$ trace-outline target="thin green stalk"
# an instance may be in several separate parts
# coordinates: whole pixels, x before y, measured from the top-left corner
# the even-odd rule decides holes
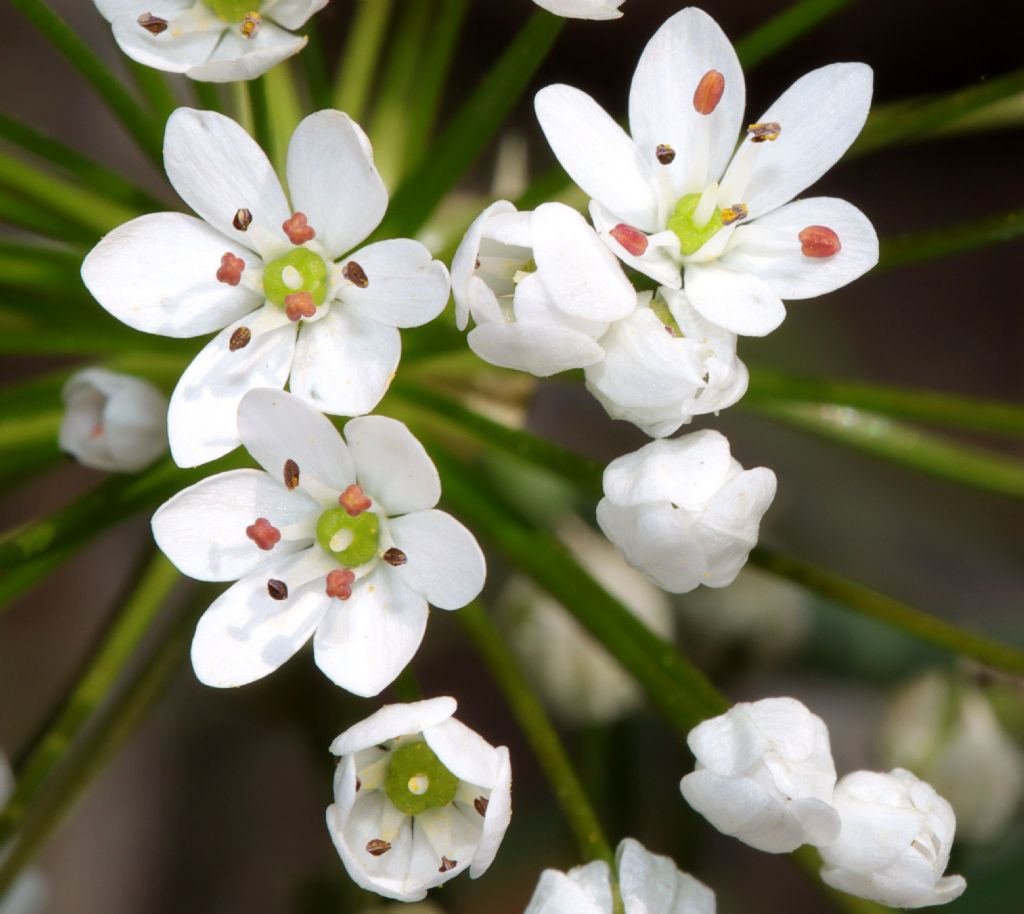
[[[55,454],[57,447],[57,435],[63,416],[63,410],[58,408],[31,416],[6,417],[0,418],[0,456],[7,456],[11,451],[26,447],[34,447],[42,443],[51,443]]]
[[[73,555],[77,548],[70,546],[63,546],[49,552],[40,558],[24,562],[0,575],[0,613],[4,612],[13,601],[30,590]]]
[[[224,104],[219,85],[215,83],[196,81],[191,81],[197,104],[200,109],[218,112],[223,112]]]
[[[973,659],[992,668],[1019,675],[1024,674],[1024,651],[947,622],[896,599],[797,558],[758,546],[751,554],[749,562],[771,573],[789,580],[854,612],[880,621],[930,644]]]
[[[96,233],[64,218],[55,215],[6,190],[0,182],[0,222],[29,231],[46,238],[64,242],[86,245],[94,244],[97,239]]]
[[[303,73],[313,111],[332,108],[331,86],[322,43],[318,26],[316,20],[309,20],[304,27],[308,40],[307,46],[298,57]]]
[[[755,67],[814,28],[833,15],[848,6],[851,0],[800,0],[739,40],[735,47],[741,62],[746,70]]]
[[[266,105],[270,143],[265,150],[276,168],[279,176],[284,177],[288,146],[293,132],[303,117],[303,113],[293,73],[288,60],[271,69],[262,79],[266,93]]]
[[[85,290],[80,279],[80,270],[83,253],[82,249],[77,249],[0,241],[0,285],[65,295],[76,289],[84,296]]]
[[[142,638],[149,630],[181,576],[160,553],[148,559],[144,571],[70,692],[38,735],[17,767],[17,787],[0,814],[0,847],[10,839],[44,788],[49,778],[73,746],[88,721],[102,704],[134,655]]]
[[[163,72],[128,59],[127,63],[135,84],[161,123],[166,122],[167,119],[180,104],[167,78]]]
[[[365,113],[371,85],[378,63],[382,47],[384,33],[392,12],[393,0],[358,0],[357,5],[334,88],[334,106],[350,115],[354,120],[361,121]]]
[[[1004,243],[1024,236],[1024,207],[1012,212],[984,218],[961,224],[907,234],[882,240],[879,268],[886,269],[943,258],[989,245]]]
[[[66,22],[42,0],[11,0],[12,4],[22,12],[33,24],[88,80],[134,138],[140,147],[159,168],[162,161],[162,127],[158,120],[141,106],[103,62]]]
[[[252,124],[252,135],[261,148],[269,155],[273,148],[273,133],[266,81],[266,75],[243,83],[248,100],[248,106]]]

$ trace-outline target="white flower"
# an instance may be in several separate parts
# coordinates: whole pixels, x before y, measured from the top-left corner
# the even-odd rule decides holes
[[[193,466],[218,458],[238,445],[235,415],[243,394],[254,387],[283,387],[288,380],[291,391],[329,413],[354,416],[371,411],[383,396],[398,365],[401,348],[399,328],[421,325],[439,315],[450,292],[447,270],[418,242],[403,239],[379,241],[340,259],[378,225],[387,207],[387,192],[373,164],[369,142],[362,130],[341,111],[320,111],[301,121],[289,145],[287,168],[291,205],[264,153],[238,124],[216,113],[179,108],[168,121],[164,154],[168,177],[179,194],[202,219],[178,213],[151,214],[135,219],[108,234],[86,258],[81,272],[86,285],[105,309],[136,330],[175,337],[191,337],[220,330],[185,371],[171,398],[168,425],[172,455],[180,466]]]
[[[638,306],[632,314],[614,324],[598,342],[604,351],[604,359],[585,368],[586,385],[613,418],[631,421],[653,438],[670,435],[696,415],[714,413],[737,402],[746,391],[749,378],[746,368],[736,355],[736,335],[705,320],[689,303],[684,292],[661,287],[653,298],[649,292],[638,296]]]
[[[831,801],[837,779],[826,724],[793,698],[774,698],[734,705],[727,713],[698,725],[688,735],[688,744],[697,759],[696,769],[681,780],[680,788],[686,801],[720,831],[764,852],[789,853],[803,844],[829,845],[840,836],[840,818]]]
[[[93,0],[101,14],[112,24],[113,34],[122,51],[135,61],[160,70],[184,74],[196,80],[218,82],[253,79],[301,50],[308,39],[291,33],[327,4],[327,0],[157,0]]]
[[[709,321],[743,335],[764,335],[777,327],[786,316],[782,299],[809,299],[847,284],[877,263],[878,240],[868,219],[847,202],[827,197],[788,202],[819,179],[843,154],[863,127],[871,99],[872,71],[864,64],[844,63],[823,67],[799,79],[747,132],[747,139],[733,155],[743,121],[745,85],[736,52],[715,22],[704,12],[690,7],[671,17],[648,43],[633,78],[629,103],[630,136],[584,92],[564,85],[549,86],[536,95],[537,116],[553,150],[570,177],[592,198],[591,213],[596,228],[623,261],[668,287],[681,288],[683,268],[689,302]]]
[[[861,770],[845,776],[836,786],[833,802],[842,820],[842,833],[837,842],[820,850],[824,865],[820,876],[832,887],[882,904],[906,908],[944,904],[960,896],[966,888],[966,881],[959,875],[943,877],[954,838],[956,820],[952,807],[929,785],[904,769],[895,769],[887,774]]]
[[[331,752],[340,757],[334,781],[334,804],[327,809],[327,828],[350,877],[362,888],[399,901],[420,901],[432,889],[468,869],[472,878],[480,877],[493,862],[511,817],[511,776],[508,749],[491,745],[453,717],[456,700],[446,697],[408,704],[388,705],[344,732],[332,743]]]
[[[544,9],[557,15],[565,17],[592,20],[607,20],[619,18],[623,15],[619,8],[624,4],[625,0],[533,0],[537,5]]]
[[[522,578],[514,578],[501,597],[511,645],[543,696],[561,718],[571,722],[602,723],[614,720],[643,705],[644,694],[633,678],[627,675],[602,645],[587,632],[563,606]],[[672,639],[672,613],[665,594],[626,564],[611,545],[574,516],[559,524],[559,535],[583,566],[653,631],[666,639]]]
[[[139,471],[161,456],[167,448],[166,417],[168,400],[153,385],[138,378],[98,368],[89,368],[77,372],[69,378],[61,393],[66,409],[59,433],[59,443],[62,450],[71,454],[83,465],[102,470],[130,473]]]
[[[281,391],[263,389],[250,392],[239,405],[238,424],[245,447],[265,470],[243,469],[215,475],[179,493],[156,512],[151,525],[158,545],[184,574],[207,582],[240,579],[213,603],[199,622],[192,646],[192,661],[198,679],[211,686],[232,687],[255,681],[278,668],[314,636],[314,658],[321,670],[339,686],[362,696],[376,695],[394,679],[413,656],[423,638],[430,604],[442,609],[459,609],[479,594],[485,578],[485,561],[473,535],[451,516],[434,508],[440,497],[439,475],[424,449],[401,422],[380,416],[357,417],[346,424],[344,442],[329,420],[301,400]]]
[[[912,769],[928,781],[953,806],[961,839],[985,843],[997,839],[1015,815],[1024,792],[1024,754],[1003,728],[985,692],[966,678],[956,679],[934,670],[908,683],[891,701],[879,738],[884,765]]]
[[[628,838],[619,843],[616,854],[616,866],[625,914],[716,914],[715,894],[695,878],[679,870],[671,859],[650,853],[635,840]],[[524,914],[613,914],[613,898],[608,865],[601,860],[563,872],[546,869]]]
[[[636,306],[636,293],[613,256],[580,214],[560,203],[546,203],[533,212],[517,212],[511,203],[502,200],[490,206],[472,223],[452,262],[452,284],[458,328],[464,329],[471,314],[477,325],[468,336],[469,345],[478,356],[493,364],[524,371],[543,377],[598,362],[604,355],[598,341],[611,322],[629,315]]]
[[[725,587],[735,579],[757,541],[760,520],[775,496],[776,478],[772,470],[760,467],[746,471],[730,454],[728,439],[715,430],[703,430],[673,439],[657,440],[608,464],[603,477],[604,497],[597,506],[597,520],[604,534],[619,548],[627,562],[669,592],[684,593],[702,584],[712,587]]]

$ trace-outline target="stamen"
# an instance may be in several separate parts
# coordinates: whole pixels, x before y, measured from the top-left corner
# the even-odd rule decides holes
[[[485,817],[489,803],[488,799],[480,795],[479,797],[475,798],[473,804],[475,810],[481,817]]]
[[[252,223],[253,217],[251,211],[246,208],[241,208],[237,210],[232,222],[235,229],[241,231],[246,231]]]
[[[237,286],[240,282],[242,273],[245,268],[245,261],[230,252],[226,252],[221,259],[221,264],[216,273],[216,279],[221,282],[233,286]]]
[[[299,485],[300,477],[300,472],[298,464],[292,459],[288,458],[285,462],[283,470],[283,477],[285,486],[289,491],[293,490]]]
[[[381,839],[371,839],[366,846],[366,852],[373,856],[378,857],[388,852],[392,847],[391,843]]]
[[[279,601],[287,599],[288,595],[288,588],[286,582],[276,579],[270,579],[267,583],[267,588],[269,596],[273,599]]]
[[[358,793],[362,786],[362,782],[361,779],[357,776],[356,778],[355,785],[355,791]]]
[[[806,257],[820,259],[829,258],[839,253],[843,247],[839,237],[835,231],[827,227],[819,225],[813,225],[805,228],[798,235],[802,248],[802,252]]]
[[[313,239],[316,233],[313,228],[308,225],[306,215],[300,212],[296,212],[282,224],[282,229],[292,243],[296,245],[300,245]]]
[[[242,21],[241,28],[242,35],[248,39],[252,39],[256,37],[262,23],[262,17],[258,12],[253,11],[246,13]]]
[[[355,517],[367,510],[372,506],[372,500],[367,496],[358,484],[351,484],[341,494],[338,499],[339,503],[349,515]]]
[[[781,124],[774,122],[766,122],[749,125],[747,131],[753,143],[762,143],[767,141],[774,142],[781,135]]]
[[[609,234],[630,254],[637,257],[642,256],[648,248],[648,240],[646,234],[635,228],[622,223],[610,230]]]
[[[457,860],[451,860],[445,856],[442,856],[441,861],[441,865],[439,868],[438,872],[443,873],[447,872],[453,869],[457,866]]]
[[[396,547],[392,547],[385,551],[382,556],[383,560],[394,567],[398,567],[404,565],[408,561],[406,553]]]
[[[730,207],[721,210],[721,220],[723,225],[729,225],[747,218],[749,214],[749,209],[747,205],[742,203],[737,203]]]
[[[262,550],[267,551],[271,550],[281,539],[281,532],[269,522],[266,518],[260,517],[251,525],[246,528],[246,535],[251,540]]]
[[[251,342],[252,333],[249,327],[242,326],[237,328],[232,334],[229,340],[229,351],[235,351],[245,347]]]
[[[304,317],[307,318],[314,316],[316,312],[316,305],[310,293],[303,291],[290,294],[285,297],[284,302],[286,314],[290,321],[296,322]]]
[[[343,270],[343,277],[359,288],[366,288],[369,284],[368,278],[362,267],[357,263],[353,261],[348,261]]]
[[[713,216],[716,208],[719,186],[717,182],[712,182],[703,192],[694,211],[692,218],[693,224],[698,228],[702,228],[708,224]]]
[[[655,153],[656,159],[663,165],[669,165],[676,159],[676,151],[669,144],[659,144],[656,148]]]
[[[346,600],[350,598],[352,593],[352,585],[355,580],[355,575],[351,570],[345,569],[335,569],[328,574],[326,580],[326,594],[330,597],[342,600]]]
[[[98,423],[93,426],[90,432],[90,437],[93,439],[97,439],[103,436],[104,431],[104,427],[102,423]]]
[[[706,72],[698,84],[693,97],[693,105],[698,114],[709,115],[714,112],[721,100],[725,87],[725,79],[723,73],[713,69]]]
[[[138,24],[149,32],[154,35],[159,35],[167,29],[169,24],[167,20],[156,16],[148,12],[140,15],[137,20]]]
[[[285,286],[292,290],[298,290],[302,288],[303,284],[303,278],[301,272],[294,266],[289,264],[285,266],[281,273],[281,279]]]

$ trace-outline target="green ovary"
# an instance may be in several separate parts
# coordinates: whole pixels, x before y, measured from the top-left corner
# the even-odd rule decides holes
[[[395,807],[404,814],[414,816],[430,809],[443,807],[453,802],[458,788],[458,778],[443,765],[424,740],[401,745],[392,752],[384,790]]]
[[[316,529],[316,539],[319,545],[341,565],[352,568],[365,564],[377,555],[380,539],[380,524],[378,516],[374,513],[367,511],[355,516],[350,515],[341,507],[326,510],[319,518]]]
[[[285,255],[267,264],[264,269],[263,283],[264,293],[267,299],[277,305],[283,305],[288,295],[299,292],[308,292],[317,306],[322,305],[326,297],[328,272],[326,263],[320,256],[305,248],[296,248]]]
[[[260,0],[206,0],[207,4],[218,17],[226,22],[232,23],[241,21],[248,12],[258,12],[260,5]]]
[[[693,215],[703,195],[696,193],[685,195],[679,199],[672,214],[668,220],[668,229],[674,232],[679,239],[681,253],[687,256],[696,252],[723,227],[720,209],[716,208],[707,223],[698,227],[694,222]]]

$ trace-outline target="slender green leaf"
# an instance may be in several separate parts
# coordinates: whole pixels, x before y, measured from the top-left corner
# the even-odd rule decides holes
[[[17,195],[6,190],[0,181],[0,221],[9,225],[56,241],[87,245],[94,244],[97,239],[95,232],[45,210]]]
[[[265,75],[242,84],[248,99],[248,109],[252,125],[252,135],[261,148],[270,156],[274,146],[274,137],[266,83],[267,77]]]
[[[982,247],[1018,239],[1024,236],[1024,207],[1015,211],[955,225],[883,239],[879,268],[886,269],[943,258]]]
[[[366,111],[371,85],[377,68],[386,27],[392,12],[393,0],[357,0],[356,9],[343,55],[334,90],[334,107],[346,112],[355,120],[361,121]]]
[[[301,64],[313,111],[332,108],[332,91],[319,29],[315,19],[307,22],[304,27],[308,40],[307,46],[298,57]]]
[[[851,0],[800,0],[737,42],[736,50],[741,62],[747,70],[755,67],[850,4]]]
[[[219,112],[224,112],[224,104],[219,84],[192,80],[192,85],[198,107],[204,110]]]
[[[159,121],[163,124],[180,104],[166,76],[163,72],[128,59],[127,64],[137,87]]]
[[[0,241],[0,286],[62,295],[76,292],[83,297],[85,290],[80,278],[80,268],[83,255],[82,250]]]
[[[303,117],[303,113],[294,76],[288,60],[271,69],[262,79],[266,92],[268,126],[270,145],[265,148],[279,175],[284,179],[288,147],[293,132]]]

